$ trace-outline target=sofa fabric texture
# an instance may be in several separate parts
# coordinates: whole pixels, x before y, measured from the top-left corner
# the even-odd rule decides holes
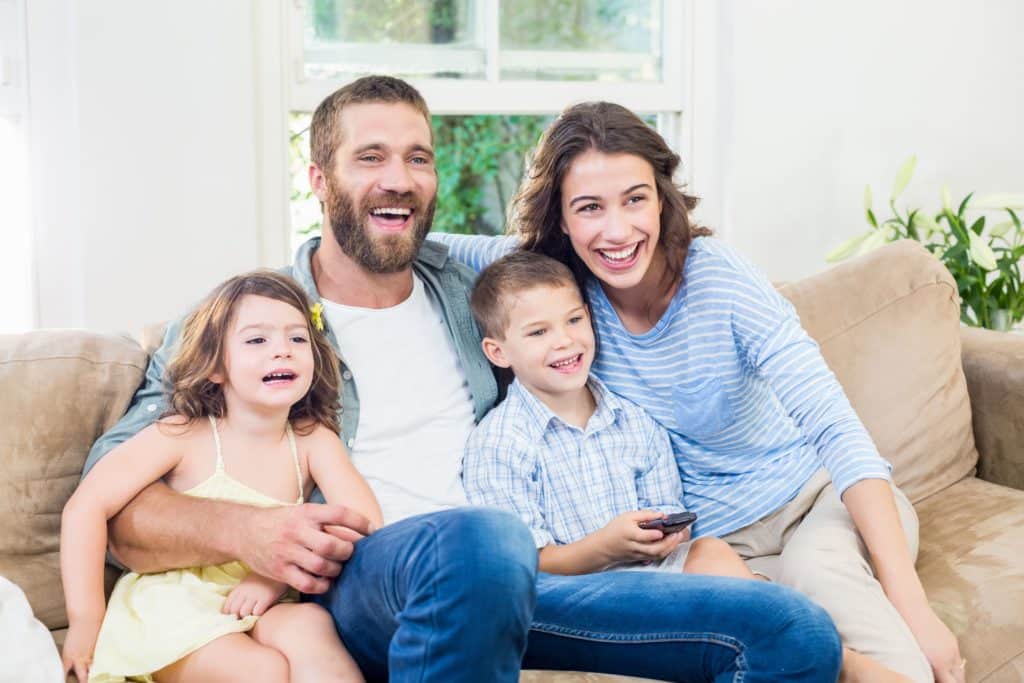
[[[810,278],[783,286],[780,291],[791,300],[884,456],[894,465],[894,478],[914,503],[922,525],[918,570],[935,610],[957,635],[968,663],[968,681],[991,683],[1024,681],[1024,376],[1024,336],[960,328],[956,285],[946,270],[916,242],[894,244]],[[74,488],[91,443],[120,417],[143,378],[148,355],[134,340],[76,331],[44,331],[0,337],[0,407],[0,513],[7,522],[0,530],[0,572],[23,589],[36,614],[60,643],[66,623],[60,584],[58,546],[61,508]],[[532,671],[523,673],[523,683],[617,683],[642,679],[592,674]]]

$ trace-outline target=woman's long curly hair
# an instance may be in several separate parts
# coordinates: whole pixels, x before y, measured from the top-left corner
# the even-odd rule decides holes
[[[691,220],[690,213],[698,203],[697,197],[688,194],[673,179],[681,160],[660,135],[629,109],[611,102],[588,102],[569,107],[550,125],[541,138],[522,183],[510,206],[509,232],[519,235],[521,248],[550,256],[568,265],[585,293],[589,271],[577,255],[563,229],[561,185],[571,165],[578,156],[592,149],[605,154],[631,154],[646,160],[653,168],[658,198],[661,202],[659,247],[664,251],[667,263],[664,284],[665,292],[680,282],[692,237],[712,234],[709,229],[695,225]]]
[[[289,419],[300,433],[310,433],[318,422],[337,433],[339,429],[338,412],[340,407],[338,359],[324,334],[312,328],[310,303],[304,291],[293,279],[273,271],[259,270],[231,278],[216,288],[185,320],[176,353],[165,371],[164,378],[168,401],[167,415],[178,415],[190,422],[208,416],[220,418],[226,415],[226,404],[222,384],[212,381],[212,375],[225,373],[224,346],[239,302],[247,295],[261,296],[283,302],[300,311],[306,321],[314,362],[314,375],[309,391],[290,408]]]

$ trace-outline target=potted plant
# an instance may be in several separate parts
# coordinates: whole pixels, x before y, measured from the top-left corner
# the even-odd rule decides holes
[[[831,263],[868,252],[886,243],[900,239],[913,239],[919,241],[942,261],[957,282],[961,304],[961,320],[968,325],[997,330],[1009,330],[1024,318],[1024,282],[1021,265],[1024,254],[1024,230],[1017,212],[1024,209],[1024,195],[995,195],[975,199],[972,192],[954,207],[947,187],[942,188],[942,209],[935,214],[919,209],[907,209],[901,213],[895,203],[909,183],[916,164],[916,157],[911,157],[899,169],[888,201],[892,216],[879,222],[874,211],[870,184],[865,189],[864,206],[870,230],[838,246],[825,259]],[[1004,212],[1008,219],[991,225],[985,212]]]

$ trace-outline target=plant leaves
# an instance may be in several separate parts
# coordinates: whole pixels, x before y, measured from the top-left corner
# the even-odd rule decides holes
[[[835,248],[826,255],[826,263],[834,263],[842,261],[857,253],[861,244],[870,236],[877,231],[869,231],[865,233],[844,242]]]
[[[895,202],[905,189],[912,177],[916,164],[916,154],[907,159],[902,165],[898,171],[895,178],[890,199],[890,201]]]
[[[941,196],[943,209],[948,212],[952,212],[952,202],[950,192],[947,184],[944,183],[941,188]]]
[[[870,184],[866,185],[865,184],[863,201],[865,210],[870,213],[872,209],[873,204],[872,191]]]

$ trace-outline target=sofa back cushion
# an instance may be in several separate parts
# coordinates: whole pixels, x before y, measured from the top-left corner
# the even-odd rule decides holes
[[[882,454],[894,465],[894,480],[915,503],[971,474],[977,462],[966,382],[962,368],[958,294],[955,282],[943,265],[915,241],[898,242],[804,280],[782,286],[779,291],[794,303],[804,327],[819,343],[825,359],[841,383]]]
[[[0,337],[0,404],[3,423],[0,429],[0,563],[0,573],[23,589],[37,617],[49,628],[63,628],[67,623],[59,570],[59,533],[62,508],[79,481],[81,470],[91,444],[123,415],[131,398],[142,381],[148,357],[136,343],[125,338],[75,331],[45,331]]]

